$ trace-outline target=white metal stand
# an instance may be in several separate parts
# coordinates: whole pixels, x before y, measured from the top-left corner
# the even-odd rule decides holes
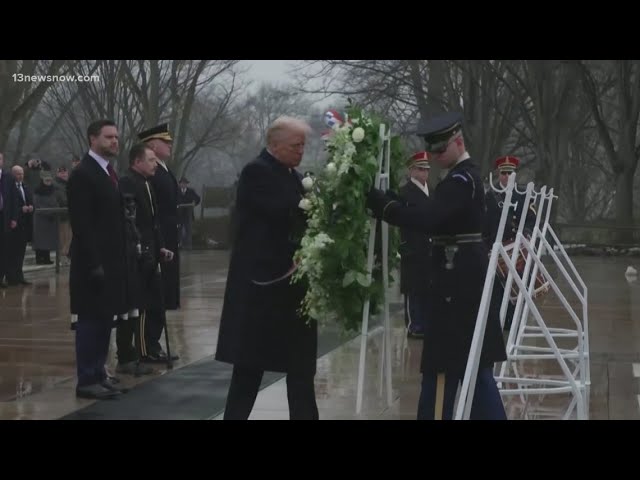
[[[569,419],[575,409],[577,419],[588,419],[590,380],[588,334],[587,288],[574,266],[549,223],[551,208],[554,197],[552,188],[548,194],[546,186],[538,193],[534,192],[532,183],[528,184],[517,235],[510,256],[501,241],[515,185],[515,174],[511,174],[506,190],[506,197],[495,242],[493,246],[465,374],[455,411],[455,419],[469,419],[492,292],[498,259],[502,258],[509,272],[500,311],[500,322],[504,325],[507,304],[511,290],[511,284],[515,280],[518,290],[515,310],[507,347],[507,360],[501,367],[500,375],[496,379],[502,396],[519,395],[525,405],[529,405],[529,395],[542,395],[558,393],[571,394],[572,399],[561,418]],[[535,285],[538,272],[542,273],[545,287],[553,290],[575,324],[575,328],[548,328],[535,303],[536,295]],[[540,259],[547,251],[581,304],[581,311],[576,313]],[[517,363],[526,360],[555,360],[563,374],[553,379],[547,375],[527,376],[518,371]],[[535,197],[539,198],[539,207],[534,230],[530,239],[524,237],[523,230],[529,203]],[[527,254],[524,272],[516,271],[516,263],[521,249]],[[556,339],[575,339],[574,348],[559,348]],[[549,234],[559,249],[562,259],[555,253],[547,239]],[[532,345],[526,341],[544,338],[545,346]],[[529,312],[533,315],[536,324],[528,325]],[[573,278],[563,264],[562,260],[569,265]],[[548,412],[538,412],[539,417],[548,416]],[[516,384],[517,388],[507,388],[506,384]],[[507,376],[511,368],[515,376]]]
[[[380,222],[381,226],[382,246],[382,270],[384,294],[382,340],[380,378],[380,395],[382,395],[383,384],[386,388],[386,404],[390,407],[393,401],[392,395],[391,342],[391,328],[388,293],[389,286],[388,282],[389,276],[388,249],[388,223]],[[367,298],[364,304],[363,309],[360,354],[357,389],[356,412],[359,416],[362,409],[366,362],[367,341],[370,335],[381,330],[369,331],[370,302]],[[374,186],[384,191],[390,187],[390,132],[383,123],[380,127],[380,140],[378,160],[378,172],[376,176]],[[370,222],[370,227],[367,262],[368,279],[371,284],[374,261],[374,253],[377,224],[377,220],[373,218]]]

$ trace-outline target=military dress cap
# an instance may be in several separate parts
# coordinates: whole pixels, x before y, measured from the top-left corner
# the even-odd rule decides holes
[[[138,134],[138,139],[143,142],[153,139],[158,139],[170,142],[174,141],[169,133],[169,132],[167,123],[162,124],[146,130]]]
[[[424,169],[430,169],[431,167],[430,163],[431,157],[429,153],[425,151],[420,151],[413,154],[409,159],[407,163],[407,167],[410,168],[414,167]]]
[[[520,161],[517,157],[513,156],[503,156],[496,159],[495,164],[496,169],[500,172],[513,172],[519,165]]]
[[[433,152],[441,151],[448,143],[449,139],[462,130],[463,116],[461,112],[449,112],[421,120],[418,126],[416,134],[424,138],[426,146],[426,150]]]

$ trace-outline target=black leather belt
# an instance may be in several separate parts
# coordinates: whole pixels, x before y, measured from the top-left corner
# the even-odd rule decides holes
[[[459,245],[471,243],[480,243],[484,241],[481,233],[471,233],[469,234],[462,234],[446,236],[436,236],[432,237],[433,243],[434,246],[438,246]]]

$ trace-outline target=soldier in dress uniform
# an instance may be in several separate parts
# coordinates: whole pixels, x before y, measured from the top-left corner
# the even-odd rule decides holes
[[[139,140],[147,145],[156,155],[158,168],[149,181],[153,189],[158,206],[157,215],[161,233],[166,249],[174,253],[172,261],[162,263],[161,273],[163,292],[163,300],[162,305],[158,304],[146,311],[145,333],[148,350],[142,361],[152,363],[162,363],[179,359],[179,355],[172,355],[171,359],[167,358],[167,353],[163,351],[160,342],[162,331],[166,321],[166,310],[176,310],[180,308],[180,257],[178,248],[179,238],[178,198],[179,190],[177,179],[165,162],[170,158],[173,139],[169,132],[168,125],[165,123],[144,131],[138,134]]]
[[[164,243],[159,227],[157,214],[158,206],[153,189],[150,185],[150,180],[158,169],[157,159],[153,151],[141,142],[133,146],[129,153],[129,170],[120,178],[120,188],[127,211],[127,227],[128,247],[134,250],[130,271],[133,286],[131,290],[132,306],[140,313],[118,323],[116,338],[118,350],[118,365],[116,372],[138,376],[153,373],[153,368],[139,361],[148,356],[150,347],[147,343],[146,324],[147,310],[157,308],[159,300],[162,298],[161,267],[172,260],[174,253],[164,247]]]
[[[465,147],[462,128],[462,114],[451,112],[422,121],[417,133],[425,139],[425,150],[432,154],[432,161],[448,171],[425,205],[413,206],[399,200],[393,192],[387,193],[372,188],[367,197],[367,205],[376,217],[394,225],[415,230],[432,236],[432,289],[423,346],[421,369],[423,375],[422,386],[418,409],[418,419],[451,419],[457,390],[465,372],[488,266],[488,251],[482,235],[486,220],[485,193],[478,171]],[[484,338],[471,413],[471,419],[507,419],[493,373],[494,363],[506,360],[505,346],[499,323],[488,317]]]
[[[430,289],[430,262],[431,240],[429,236],[411,229],[402,228],[400,249],[401,259],[400,291],[404,296],[405,322],[408,338],[423,338],[426,320],[428,296]],[[409,180],[400,190],[400,197],[409,205],[426,205],[429,195],[428,181],[430,166],[430,157],[427,151],[421,151],[412,155],[406,164],[409,170]]]
[[[488,245],[490,249],[495,241],[506,194],[505,192],[497,192],[491,188],[487,192],[486,200],[487,208],[487,224],[486,237]],[[505,228],[502,241],[509,243],[515,240],[526,195],[518,192],[514,189],[512,196],[512,203],[516,203],[517,207],[511,207]],[[503,156],[496,159],[495,164],[496,169],[499,175],[499,183],[503,190],[506,188],[509,176],[516,171],[519,165],[520,161],[516,156]],[[534,203],[531,202],[528,209],[524,230],[525,235],[530,235],[535,224],[536,213]]]
[[[501,216],[507,192],[498,192],[490,187],[486,194],[487,220],[485,231],[485,240],[489,249],[491,249],[496,239]],[[502,241],[505,246],[514,243],[518,230],[526,195],[518,192],[514,188],[511,202],[517,206],[510,207],[505,226]],[[510,175],[515,172],[521,162],[516,156],[503,156],[495,159],[495,166],[498,173],[500,187],[505,190]],[[490,314],[498,317],[504,293],[504,277],[497,275],[494,284],[491,303]],[[536,215],[534,203],[530,202],[527,212],[524,228],[525,236],[530,237],[535,225]],[[511,326],[515,308],[512,303],[508,301],[505,319],[505,329],[509,330]]]

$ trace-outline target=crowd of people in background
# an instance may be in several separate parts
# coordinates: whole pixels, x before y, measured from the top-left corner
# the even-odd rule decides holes
[[[17,164],[10,168],[5,168],[5,155],[0,152],[0,241],[0,288],[31,284],[25,278],[23,272],[27,250],[27,246],[31,246],[35,265],[51,265],[55,264],[52,254],[57,251],[60,257],[60,265],[67,267],[70,263],[70,250],[72,234],[68,213],[67,185],[71,171],[80,164],[80,158],[72,154],[69,165],[61,165],[54,169],[49,162],[33,156],[22,165]],[[179,211],[180,216],[179,243],[181,248],[192,249],[192,227],[194,218],[194,209],[184,208]],[[180,179],[179,204],[200,204],[200,196],[189,185],[189,181],[184,176]]]
[[[63,265],[69,262],[68,258],[71,239],[71,231],[67,215],[58,209],[67,207],[67,199],[66,186],[70,171],[80,162],[76,156],[72,157],[70,166],[61,165],[54,171],[49,163],[33,156],[22,165],[16,163],[11,169],[5,168],[5,155],[0,151],[0,181],[2,185],[0,189],[0,215],[2,226],[0,230],[0,288],[4,288],[31,283],[24,278],[23,267],[27,244],[30,244],[35,256],[35,265],[50,265],[54,263],[50,253],[60,250]]]

